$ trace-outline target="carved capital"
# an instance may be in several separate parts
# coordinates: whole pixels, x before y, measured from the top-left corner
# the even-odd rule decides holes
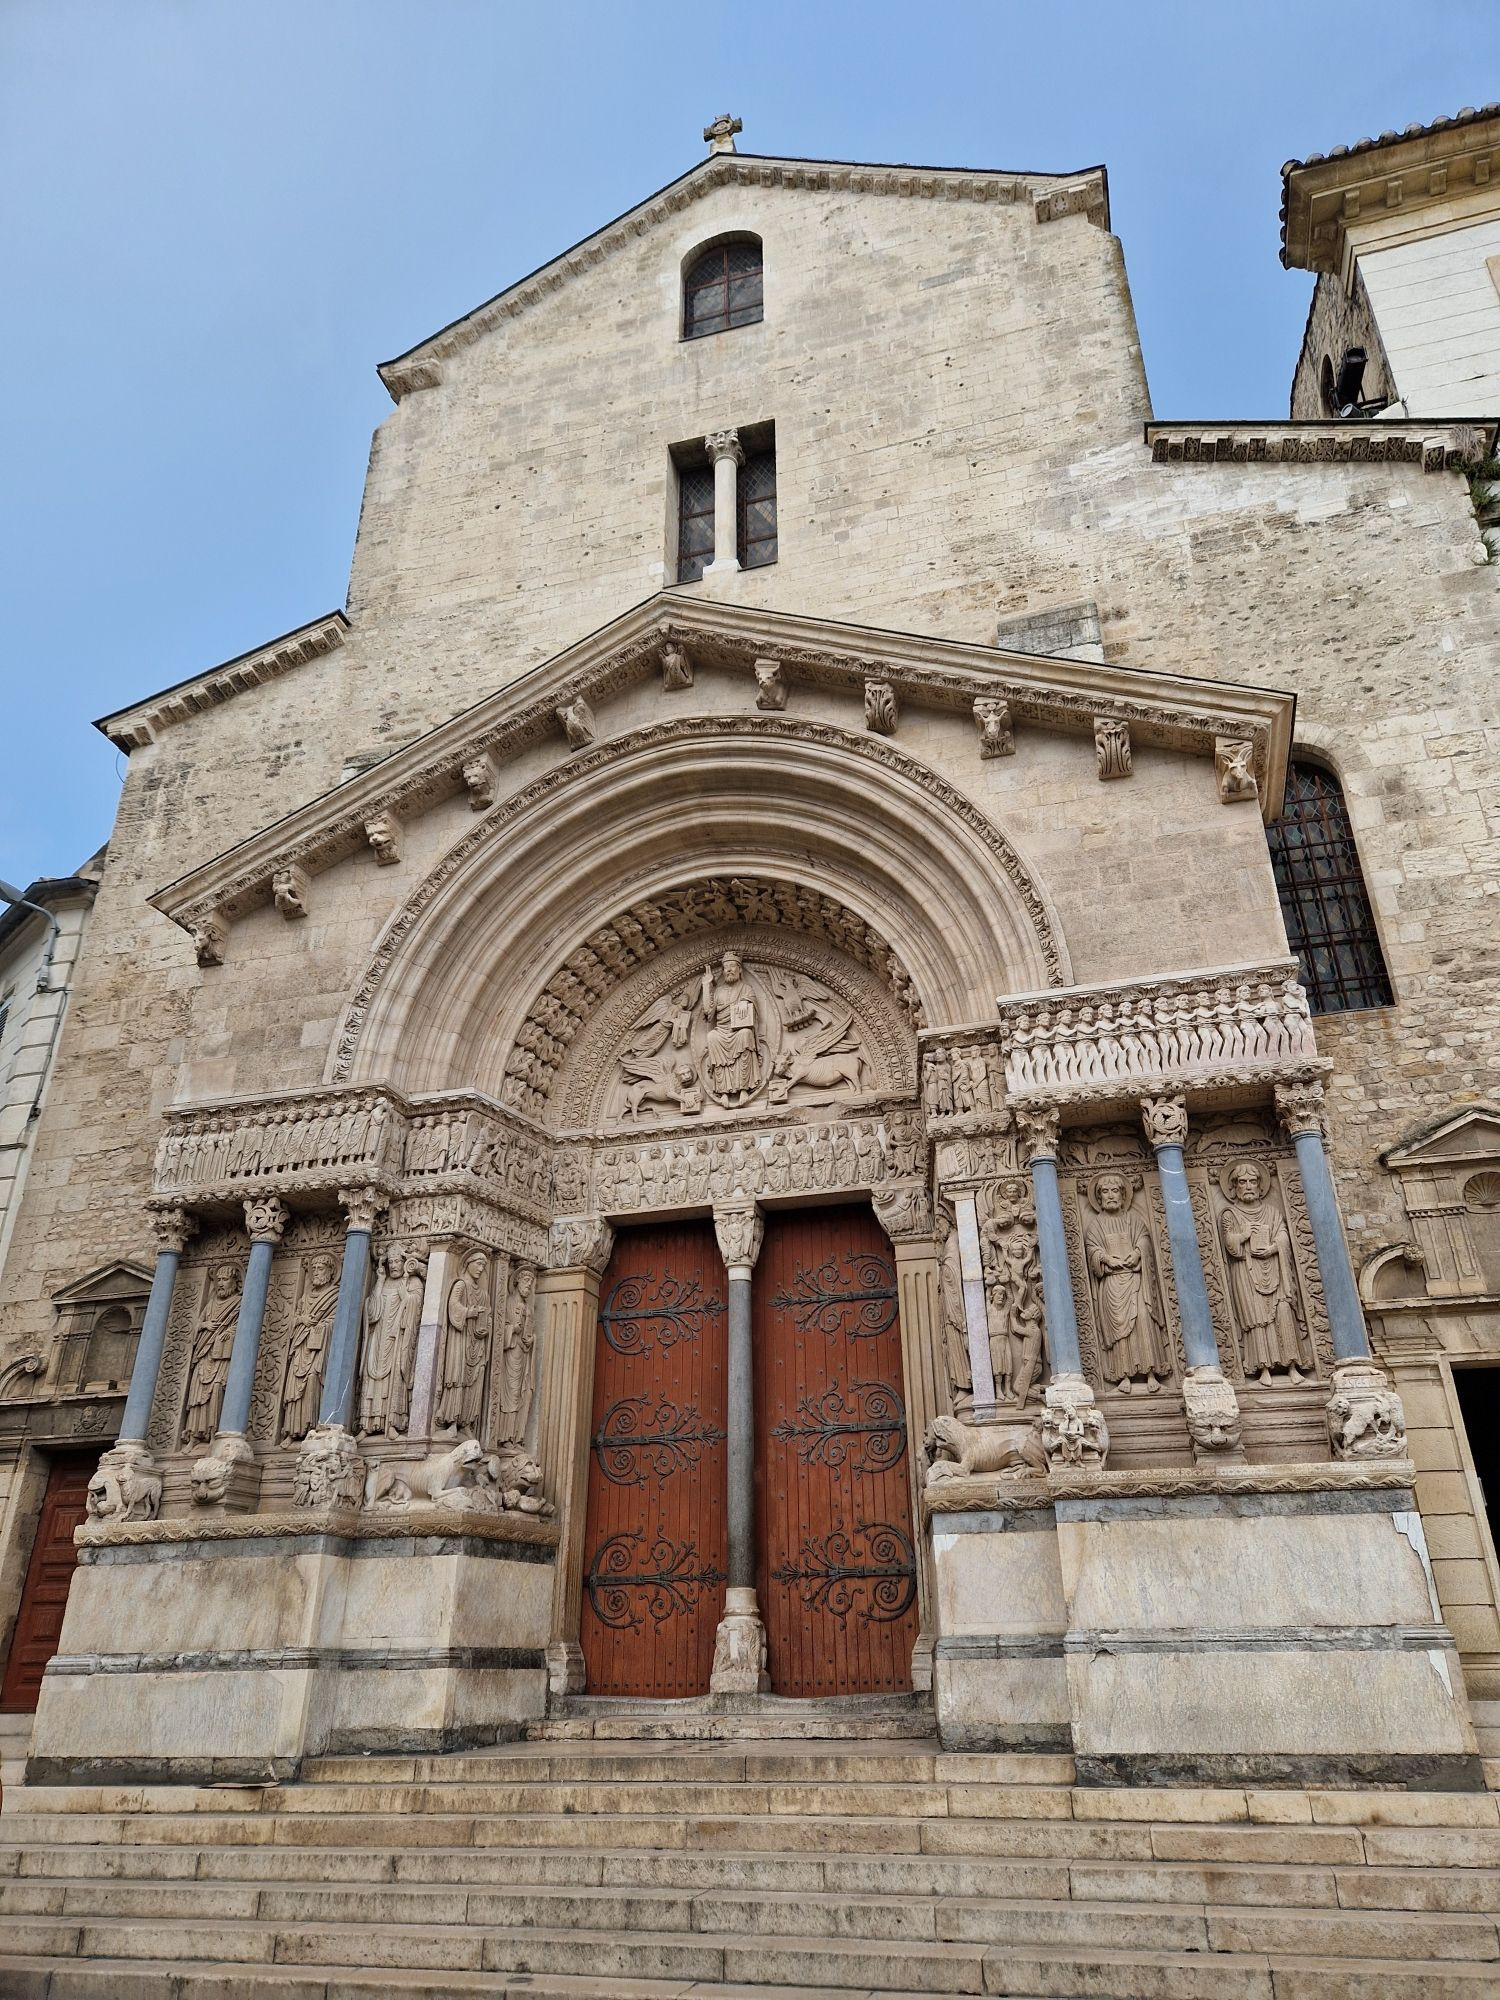
[[[715,465],[723,458],[731,458],[737,467],[744,463],[744,452],[736,429],[731,428],[707,434],[704,440],[704,447],[710,459]]]
[[[1287,1135],[1294,1139],[1300,1133],[1313,1132],[1321,1139],[1326,1136],[1324,1087],[1320,1081],[1315,1079],[1289,1084],[1278,1084],[1273,1088],[1278,1119]]]
[[[358,1508],[363,1500],[366,1468],[353,1437],[341,1424],[318,1425],[308,1432],[299,1449],[294,1477],[293,1506],[299,1509]]]
[[[1403,1405],[1383,1367],[1372,1359],[1363,1358],[1337,1363],[1334,1370],[1333,1393],[1326,1408],[1330,1440],[1335,1458],[1341,1461],[1405,1457],[1408,1447]]]
[[[548,1244],[548,1268],[554,1270],[583,1268],[601,1276],[609,1262],[614,1240],[614,1229],[603,1217],[595,1215],[556,1218],[551,1225]]]
[[[195,1233],[198,1225],[195,1217],[180,1205],[167,1205],[152,1208],[149,1212],[150,1223],[155,1237],[158,1254],[165,1252],[182,1253],[189,1237]]]
[[[191,926],[191,934],[197,963],[201,968],[223,965],[228,933],[228,922],[219,912],[208,912],[199,917]]]
[[[158,1516],[163,1483],[154,1458],[144,1443],[126,1440],[105,1451],[87,1489],[86,1508],[90,1521],[109,1522],[150,1521]]]
[[[925,1181],[918,1180],[888,1186],[872,1191],[871,1203],[878,1221],[892,1241],[929,1237],[934,1233],[935,1224],[930,1191]]]
[[[496,799],[497,773],[494,761],[488,754],[481,754],[465,762],[462,767],[462,776],[472,811],[483,811],[493,806]]]
[[[1188,1127],[1187,1113],[1184,1099],[1175,1095],[1141,1100],[1141,1117],[1146,1136],[1153,1149],[1168,1145],[1185,1146]]]
[[[689,688],[694,684],[694,666],[691,657],[682,646],[675,641],[670,641],[663,647],[661,655],[662,682],[664,693]]]
[[[780,662],[768,659],[759,659],[754,663],[757,686],[756,703],[757,708],[768,711],[780,711],[786,708],[788,690]]]
[[[566,704],[555,709],[556,716],[572,748],[584,748],[593,743],[596,733],[596,721],[592,708],[583,695],[579,694]]]
[[[1075,1468],[1102,1469],[1106,1463],[1111,1442],[1103,1413],[1098,1409],[1091,1387],[1081,1375],[1062,1374],[1054,1377],[1045,1389],[1041,1433],[1041,1443],[1051,1471]]]
[[[279,1243],[291,1214],[287,1205],[274,1195],[258,1195],[246,1199],[243,1205],[247,1230],[252,1243],[262,1242]]]
[[[866,729],[874,733],[887,736],[896,734],[899,710],[896,689],[890,682],[877,679],[866,679],[864,683],[864,712]]]
[[[1129,722],[1115,718],[1095,717],[1094,722],[1094,735],[1099,779],[1108,780],[1130,777],[1132,770],[1132,754]]]
[[[753,1266],[757,1261],[763,1239],[764,1219],[760,1209],[753,1203],[732,1203],[714,1206],[713,1220],[720,1253],[727,1268]]]
[[[309,913],[310,880],[306,869],[297,864],[289,863],[275,868],[272,880],[272,894],[277,909],[287,920],[301,920]]]
[[[1215,773],[1220,801],[1225,804],[1258,801],[1259,791],[1254,772],[1254,742],[1250,739],[1219,736],[1215,740]]]
[[[1060,1122],[1060,1113],[1054,1108],[1016,1108],[1014,1117],[1019,1146],[1028,1164],[1038,1158],[1055,1158],[1058,1150]]]
[[[1013,726],[1009,702],[1001,698],[979,697],[973,702],[973,713],[979,735],[980,757],[986,759],[1012,755],[1015,749]]]
[[[388,1204],[386,1195],[369,1186],[341,1187],[338,1192],[338,1200],[344,1211],[347,1230],[373,1233],[378,1215]]]
[[[389,812],[379,812],[365,821],[364,829],[366,838],[378,865],[383,867],[398,864],[401,857],[401,828],[399,820]]]

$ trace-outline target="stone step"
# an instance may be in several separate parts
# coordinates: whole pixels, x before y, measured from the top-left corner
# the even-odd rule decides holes
[[[6,1960],[4,2000],[458,2000],[481,1994],[488,2000],[930,2000],[926,1993],[841,1987],[773,1986],[701,1981],[616,1979],[596,1976],[517,1974],[513,1983],[500,1973],[451,1971],[428,1976],[366,1968],[354,1973],[325,1965],[296,1968],[199,1965],[188,1969],[163,1961],[79,1960],[63,1965],[48,1958],[17,1958]]]
[[[879,1783],[984,1782],[1041,1786],[1072,1786],[1075,1760],[1063,1755],[941,1752],[935,1745],[911,1752],[864,1742],[834,1753],[815,1743],[800,1746],[769,1742],[730,1750],[697,1745],[627,1751],[612,1743],[577,1746],[564,1753],[541,1754],[503,1745],[484,1752],[413,1756],[332,1756],[309,1760],[298,1782],[303,1785],[519,1782],[648,1781],[740,1782],[745,1779]]]

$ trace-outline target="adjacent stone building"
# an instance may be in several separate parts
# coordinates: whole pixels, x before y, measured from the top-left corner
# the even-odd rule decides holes
[[[1499,591],[1475,510],[1500,404],[1500,337],[1439,408],[1387,302],[1388,231],[1365,243],[1323,165],[1287,169],[1288,259],[1322,271],[1289,423],[1155,420],[1102,170],[1063,176],[755,158],[722,119],[680,179],[380,371],[397,405],[375,437],[346,608],[101,721],[130,764],[4,1281],[2,1376],[11,1498],[0,1565],[0,1627],[38,1644],[26,1577],[50,1464],[90,1426],[108,1442],[30,1746],[33,1776],[291,1773],[316,1752],[481,1744],[593,1701],[907,1700],[953,1747],[1070,1753],[1087,1781],[1337,1777],[1472,1784],[1500,1713],[1500,1580],[1484,1503],[1500,1345]],[[128,1403],[101,1388],[61,1432],[103,1284],[146,1302]],[[1422,223],[1429,244],[1484,210],[1492,114],[1456,125],[1466,179]],[[1346,417],[1307,399],[1361,340],[1374,358]],[[1405,138],[1433,188],[1448,132]]]

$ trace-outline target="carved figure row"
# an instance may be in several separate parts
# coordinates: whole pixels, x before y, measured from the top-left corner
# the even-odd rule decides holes
[[[1002,1075],[999,1049],[980,1043],[952,1046],[939,1044],[926,1050],[923,1061],[923,1099],[929,1118],[936,1118],[997,1110],[1002,1102]]]
[[[262,1178],[317,1169],[344,1170],[356,1165],[377,1170],[385,1164],[393,1136],[393,1106],[379,1096],[343,1105],[289,1104],[247,1117],[201,1115],[191,1125],[170,1125],[157,1145],[155,1180],[162,1187],[210,1186],[229,1180]]]
[[[881,1119],[863,1118],[797,1126],[742,1136],[666,1141],[635,1147],[610,1149],[600,1159],[595,1175],[598,1207],[609,1212],[630,1212],[655,1206],[676,1206],[725,1199],[737,1193],[753,1196],[875,1187],[887,1180],[909,1180],[925,1171],[925,1144],[919,1119],[913,1111],[900,1110]]]

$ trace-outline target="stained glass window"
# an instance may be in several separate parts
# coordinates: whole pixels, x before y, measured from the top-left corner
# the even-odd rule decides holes
[[[1295,762],[1289,768],[1283,812],[1267,831],[1285,927],[1313,1010],[1324,1013],[1391,1005],[1393,998],[1342,790],[1333,774],[1311,763]]]

